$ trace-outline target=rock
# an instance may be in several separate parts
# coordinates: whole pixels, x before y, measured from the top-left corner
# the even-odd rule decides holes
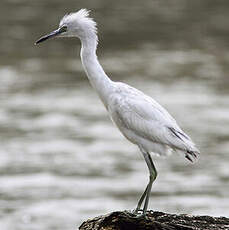
[[[178,215],[176,214],[169,214],[161,212],[153,211],[148,211],[146,217],[138,217],[126,211],[117,211],[108,214],[90,219],[82,223],[78,230],[229,230],[229,218],[223,217],[200,216],[196,216],[183,214]]]

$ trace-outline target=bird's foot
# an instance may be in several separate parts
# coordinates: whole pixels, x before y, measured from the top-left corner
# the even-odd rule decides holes
[[[143,218],[145,218],[143,219],[147,218],[146,213],[141,209],[135,209],[132,211],[126,211],[126,213],[129,217],[134,218],[140,219]]]
[[[135,209],[131,212],[135,215],[138,215],[143,213],[143,210],[138,208]]]
[[[128,216],[130,218],[140,218],[144,216],[142,212],[139,211],[138,213],[136,212],[134,211],[136,210],[130,211],[132,210],[125,210],[124,212],[126,216]]]

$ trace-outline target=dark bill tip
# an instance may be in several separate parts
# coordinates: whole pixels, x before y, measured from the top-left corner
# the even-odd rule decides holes
[[[49,38],[51,37],[48,36],[44,36],[42,37],[35,42],[34,44],[37,45],[42,42],[48,39]]]
[[[41,38],[37,40],[34,44],[37,45],[42,42],[50,38],[54,37],[59,34],[61,33],[60,29],[58,29],[54,31],[49,34],[46,35],[41,37]]]

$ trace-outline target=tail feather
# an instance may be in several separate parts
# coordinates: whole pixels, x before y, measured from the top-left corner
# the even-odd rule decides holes
[[[181,151],[185,152],[185,156],[188,160],[192,162],[197,158],[200,153],[200,152],[195,146],[195,145],[189,136],[182,131],[179,127],[176,129],[173,127],[169,127],[169,129],[172,133],[180,142],[179,141],[180,146],[179,147],[175,145],[174,147],[181,150]]]
[[[185,157],[190,161],[192,162],[197,158],[199,154],[199,149],[198,151],[197,149],[193,151],[191,150],[186,151]]]

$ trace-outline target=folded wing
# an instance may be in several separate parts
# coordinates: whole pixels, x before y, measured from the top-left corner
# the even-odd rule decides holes
[[[146,95],[134,88],[127,86],[123,84],[125,88],[120,92],[113,96],[113,114],[117,115],[123,126],[141,137],[151,141],[157,143],[169,146],[173,149],[181,150],[185,152],[186,156],[190,161],[189,156],[195,157],[199,152],[192,141],[190,137],[182,131],[178,125],[173,117],[161,106],[154,100],[150,97]]]

